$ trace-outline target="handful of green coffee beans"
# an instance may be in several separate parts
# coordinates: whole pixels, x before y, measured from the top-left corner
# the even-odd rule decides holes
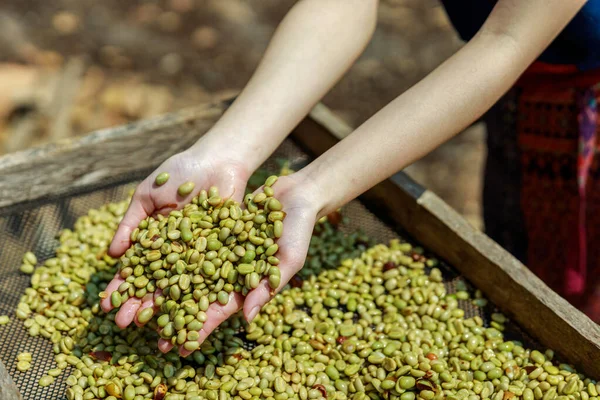
[[[131,234],[132,245],[120,259],[120,275],[125,281],[111,295],[111,302],[114,307],[119,307],[132,297],[143,298],[160,290],[153,300],[160,308],[157,315],[157,323],[161,329],[161,337],[192,351],[199,347],[198,333],[206,319],[206,312],[211,303],[217,302],[226,305],[232,292],[239,292],[245,295],[260,284],[261,279],[266,278],[272,290],[278,288],[280,280],[277,239],[282,236],[285,214],[282,210],[282,205],[273,195],[272,185],[278,180],[274,175],[267,179],[262,191],[253,195],[249,194],[244,197],[244,209],[232,199],[223,200],[215,186],[208,191],[202,190],[183,210],[172,211],[168,216],[148,217]],[[137,317],[140,322],[147,323],[153,318],[153,308],[146,308],[138,313]]]

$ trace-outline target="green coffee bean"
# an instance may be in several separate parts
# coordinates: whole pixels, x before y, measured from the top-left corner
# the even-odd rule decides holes
[[[281,279],[279,268],[278,268],[274,266],[269,269],[269,274],[268,281],[269,285],[272,289],[276,289],[279,287]]]
[[[23,257],[23,263],[26,263],[32,265],[36,265],[37,263],[37,258],[33,252],[28,251],[28,252],[25,253]]]
[[[283,222],[279,220],[276,220],[273,224],[273,229],[274,235],[276,238],[280,238],[282,236],[283,232]]]
[[[280,211],[282,210],[282,206],[280,202],[275,198],[271,198],[269,201],[268,205],[270,210],[275,211]]]
[[[154,313],[154,311],[151,307],[147,307],[142,310],[138,312],[137,317],[138,321],[142,324],[144,324],[148,323],[151,319]]]
[[[179,195],[183,197],[188,195],[194,190],[195,184],[192,182],[188,181],[179,186],[177,191]]]
[[[53,377],[49,375],[46,375],[41,378],[40,377],[39,383],[38,381],[39,386],[44,387],[51,385],[54,381],[54,377]]]
[[[545,362],[545,358],[543,354],[536,350],[532,351],[530,356],[533,361],[539,364],[543,364]]]
[[[32,354],[28,352],[22,352],[17,355],[17,360],[20,361],[24,361],[31,362],[32,360]]]
[[[398,381],[398,385],[399,389],[403,389],[405,390],[410,389],[414,387],[416,383],[415,379],[411,376],[402,376]]]
[[[20,267],[20,271],[26,274],[30,275],[34,273],[35,268],[33,265],[24,263]]]
[[[278,179],[278,177],[274,175],[272,175],[267,178],[265,182],[265,186],[266,186],[270,187],[274,185]]]
[[[183,346],[186,350],[190,351],[194,351],[198,349],[200,345],[200,343],[196,340],[194,341],[186,341]]]
[[[217,298],[218,302],[222,305],[226,305],[228,303],[229,299],[229,293],[228,293],[224,291],[220,291],[218,294]]]
[[[24,372],[30,369],[31,365],[29,361],[18,361],[16,367],[17,370],[21,372]]]
[[[126,400],[134,400],[136,396],[136,394],[135,387],[132,385],[127,385],[125,388],[123,395],[123,398]]]
[[[157,186],[161,186],[167,182],[170,176],[170,174],[166,172],[162,172],[157,175],[155,179],[155,183]]]
[[[111,302],[112,306],[116,308],[120,307],[122,302],[121,298],[121,294],[117,291],[115,291],[111,293]]]

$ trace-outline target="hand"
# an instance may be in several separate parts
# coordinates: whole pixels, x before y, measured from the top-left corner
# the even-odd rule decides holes
[[[316,191],[310,189],[301,174],[297,173],[289,176],[280,177],[272,187],[274,191],[274,195],[282,204],[287,215],[284,221],[284,229],[282,237],[277,241],[279,248],[277,255],[280,261],[279,266],[281,273],[281,283],[275,291],[271,289],[266,278],[262,280],[257,288],[248,293],[245,299],[240,293],[232,293],[227,305],[223,306],[216,302],[211,304],[207,312],[207,320],[199,333],[199,342],[202,343],[210,334],[213,330],[243,307],[246,319],[250,322],[267,302],[286,285],[289,280],[303,267],[318,212]],[[161,339],[158,344],[161,351],[166,352],[173,347],[171,343]],[[192,353],[180,347],[179,352],[184,357]]]
[[[217,186],[223,197],[231,197],[240,202],[243,198],[246,184],[250,174],[242,163],[226,158],[219,158],[214,155],[223,149],[214,150],[209,146],[202,146],[200,141],[199,145],[169,158],[142,182],[137,187],[127,211],[117,230],[109,249],[109,254],[114,257],[120,257],[131,245],[130,234],[138,226],[139,222],[149,216],[157,214],[166,214],[172,210],[181,208],[187,203],[202,189],[207,189],[212,186]],[[150,294],[143,299],[131,298],[121,306],[114,320],[119,327],[124,328],[133,321],[139,326],[143,325],[137,320],[137,314],[145,308],[154,307],[156,312],[158,308],[154,306],[154,296]],[[108,313],[113,307],[110,301],[110,295],[124,280],[117,274],[106,288],[107,298],[101,300],[101,308]],[[177,191],[178,187],[188,181],[193,181],[195,185],[194,190],[188,196],[180,196]],[[171,176],[164,185],[158,187],[155,183],[156,176],[163,172],[168,172]],[[168,343],[159,343],[162,349],[166,349]],[[232,299],[231,303],[241,303],[241,299]],[[160,291],[153,293],[158,296]]]
[[[283,204],[283,211],[287,214],[284,221],[284,230],[282,236],[277,242],[279,246],[279,250],[276,256],[280,260],[281,282],[276,290],[271,289],[266,278],[262,280],[257,288],[249,292],[245,299],[240,293],[232,293],[228,304],[223,306],[216,302],[212,304],[207,311],[207,320],[200,331],[199,342],[202,343],[214,329],[242,308],[247,321],[251,322],[259,312],[261,308],[273,298],[304,265],[314,226],[318,218],[319,207],[317,192],[311,189],[300,172],[289,176],[280,177],[272,187],[274,191],[274,196]],[[163,351],[169,351],[173,346],[167,342],[159,342],[159,348]],[[192,353],[180,347],[180,354],[186,356]]]

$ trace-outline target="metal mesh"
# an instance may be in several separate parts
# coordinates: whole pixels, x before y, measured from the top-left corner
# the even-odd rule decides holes
[[[65,372],[49,387],[39,387],[37,382],[48,369],[55,367],[51,341],[41,337],[33,338],[29,336],[22,322],[15,318],[15,310],[21,296],[29,284],[30,277],[19,272],[22,256],[26,251],[31,250],[36,254],[40,262],[54,255],[54,250],[58,243],[56,237],[61,229],[72,227],[76,219],[92,208],[98,208],[108,202],[122,201],[146,173],[142,171],[129,182],[108,182],[103,185],[85,189],[43,203],[38,202],[8,209],[0,209],[0,231],[3,232],[0,248],[0,315],[10,315],[11,321],[8,325],[0,326],[0,357],[25,399],[63,399],[66,388],[65,378],[70,374]],[[342,228],[349,231],[361,229],[370,237],[379,243],[387,243],[391,239],[399,237],[399,233],[381,221],[358,201],[353,201],[344,208],[344,214],[349,217],[349,223]],[[289,160],[292,166],[298,168],[310,161],[309,157],[288,139],[276,152],[264,167],[273,171],[277,170],[276,159],[281,158]],[[24,373],[16,371],[16,355],[23,351],[31,352],[33,356],[32,368]],[[466,317],[480,315],[485,321],[494,308],[490,307],[483,312],[469,301],[461,301],[460,305],[466,311]],[[451,293],[455,292],[457,282],[460,278],[454,270],[442,264],[447,289]],[[507,337],[524,339],[523,332],[512,324],[508,324],[514,332],[507,332]],[[531,340],[524,340],[527,344],[537,348]]]

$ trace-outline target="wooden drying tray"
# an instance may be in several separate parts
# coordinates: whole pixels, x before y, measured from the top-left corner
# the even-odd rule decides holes
[[[600,328],[556,294],[506,251],[468,223],[456,212],[433,193],[419,186],[403,174],[399,174],[366,192],[360,199],[382,219],[404,229],[424,246],[452,265],[478,288],[509,317],[516,322],[543,345],[553,349],[565,359],[593,378],[600,379]],[[77,141],[68,141],[0,157],[0,213],[27,202],[45,200],[100,184],[116,177],[126,177],[138,172],[155,168],[168,157],[186,148],[207,131],[223,113],[229,102],[220,101],[160,117],[120,127],[97,131]],[[319,156],[352,130],[323,105],[318,105],[291,135],[292,139],[312,156]]]

